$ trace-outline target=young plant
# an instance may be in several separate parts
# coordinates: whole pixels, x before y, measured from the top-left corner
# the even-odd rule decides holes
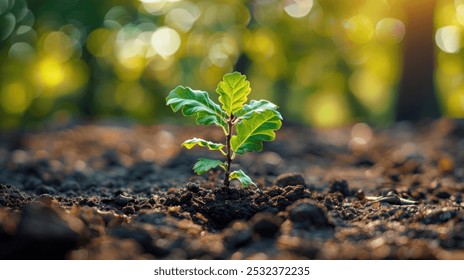
[[[229,187],[231,179],[238,179],[243,186],[255,185],[251,179],[241,170],[231,171],[231,164],[237,155],[242,155],[246,152],[261,151],[263,147],[262,141],[271,141],[275,139],[274,131],[280,129],[282,122],[282,116],[277,110],[278,106],[266,100],[252,100],[246,105],[247,95],[251,92],[250,83],[246,80],[246,76],[238,72],[234,72],[225,75],[217,87],[216,91],[219,95],[220,106],[211,100],[207,92],[198,90],[193,90],[188,87],[179,86],[170,92],[167,98],[167,105],[171,107],[174,112],[181,110],[184,116],[191,116],[196,115],[196,124],[209,125],[214,124],[222,128],[225,136],[225,144],[212,142],[198,138],[193,138],[186,141],[181,145],[189,150],[195,146],[205,147],[214,151],[218,151],[225,157],[225,161],[200,158],[193,168],[194,172],[200,175],[215,167],[220,166],[225,172],[224,185]]]

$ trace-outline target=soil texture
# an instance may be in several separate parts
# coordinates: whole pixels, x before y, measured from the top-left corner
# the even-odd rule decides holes
[[[421,124],[397,123],[386,129],[374,129],[363,123],[336,129],[318,130],[285,124],[274,142],[266,142],[263,152],[238,157],[232,168],[239,167],[252,177],[258,187],[242,188],[235,180],[228,189],[222,185],[223,175],[219,169],[198,177],[191,169],[199,157],[215,158],[216,153],[201,149],[185,150],[179,146],[186,139],[197,137],[223,143],[222,131],[213,127],[145,126],[78,125],[66,128],[16,134],[3,132],[0,137],[0,259],[464,259],[464,122],[443,119]]]

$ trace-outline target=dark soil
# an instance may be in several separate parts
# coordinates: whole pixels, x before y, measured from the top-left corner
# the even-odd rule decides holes
[[[0,137],[0,258],[7,259],[464,259],[464,123],[457,121],[439,120],[434,122],[415,125],[399,123],[387,129],[375,130],[362,124],[331,130],[317,130],[287,125],[278,132],[276,142],[266,142],[264,152],[245,155],[236,161],[257,183],[258,188],[241,188],[235,181],[229,189],[222,186],[223,174],[218,170],[196,177],[191,169],[198,157],[215,157],[214,153],[200,149],[191,151],[181,150],[180,143],[189,138],[198,137],[223,142],[220,129],[169,126],[127,127],[88,125],[37,133],[9,134],[4,132]]]

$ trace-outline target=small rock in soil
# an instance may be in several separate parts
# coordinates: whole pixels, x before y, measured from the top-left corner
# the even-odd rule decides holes
[[[224,232],[224,240],[227,246],[231,248],[239,248],[247,244],[252,241],[252,237],[253,233],[252,229],[248,226],[248,224],[242,221],[235,221],[230,227],[225,229]]]
[[[305,186],[305,181],[303,176],[299,173],[286,173],[279,175],[276,180],[275,185],[279,186],[280,187],[292,186],[301,185]]]
[[[449,192],[445,191],[439,191],[435,193],[435,195],[437,198],[446,199],[450,198],[451,196]]]
[[[264,212],[262,213],[258,213],[252,217],[250,221],[252,229],[256,233],[261,237],[268,238],[274,238],[278,234],[282,220],[278,217],[273,214]]]
[[[363,190],[359,189],[356,193],[356,195],[357,199],[362,200],[365,198],[365,194]]]
[[[126,206],[128,203],[136,201],[134,199],[134,198],[122,195],[123,194],[119,194],[114,200],[113,202],[117,205],[120,206]]]
[[[196,183],[190,182],[186,184],[186,186],[187,190],[188,190],[193,193],[198,193],[200,189],[200,186]]]
[[[13,239],[9,242],[8,246],[3,246],[1,256],[2,258],[19,259],[63,259],[68,251],[76,247],[79,241],[79,235],[83,233],[85,227],[81,220],[66,213],[58,208],[54,208],[47,206],[42,203],[34,203],[25,206],[22,210],[20,220],[17,226],[16,233]]]
[[[339,192],[344,196],[346,197],[350,195],[350,192],[347,181],[343,179],[339,180],[336,179],[329,182],[329,193],[332,193]]]
[[[327,210],[320,206],[314,201],[309,199],[304,199],[298,201],[290,206],[287,210],[288,210],[290,219],[294,224],[294,228],[303,229],[322,228],[333,227],[332,223],[328,219],[327,214]]]

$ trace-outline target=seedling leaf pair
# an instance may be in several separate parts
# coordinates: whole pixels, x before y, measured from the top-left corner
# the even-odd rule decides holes
[[[232,161],[238,154],[242,155],[246,152],[259,151],[263,149],[263,141],[271,141],[275,139],[275,131],[281,127],[282,117],[278,110],[276,105],[266,100],[252,100],[246,105],[247,97],[251,91],[250,84],[246,77],[238,72],[234,72],[225,75],[223,79],[218,85],[216,91],[219,95],[220,106],[211,100],[207,92],[192,89],[188,87],[178,86],[168,95],[166,104],[170,106],[174,112],[181,111],[184,116],[196,116],[196,123],[204,125],[214,124],[222,128],[226,137],[226,144],[216,143],[198,138],[193,138],[186,141],[181,145],[189,149],[198,146],[218,151],[225,157],[225,161],[200,158],[194,167],[194,171],[199,175],[219,166],[225,170],[224,185],[229,186],[231,179],[238,179],[244,187],[255,184],[242,170],[230,171]]]

